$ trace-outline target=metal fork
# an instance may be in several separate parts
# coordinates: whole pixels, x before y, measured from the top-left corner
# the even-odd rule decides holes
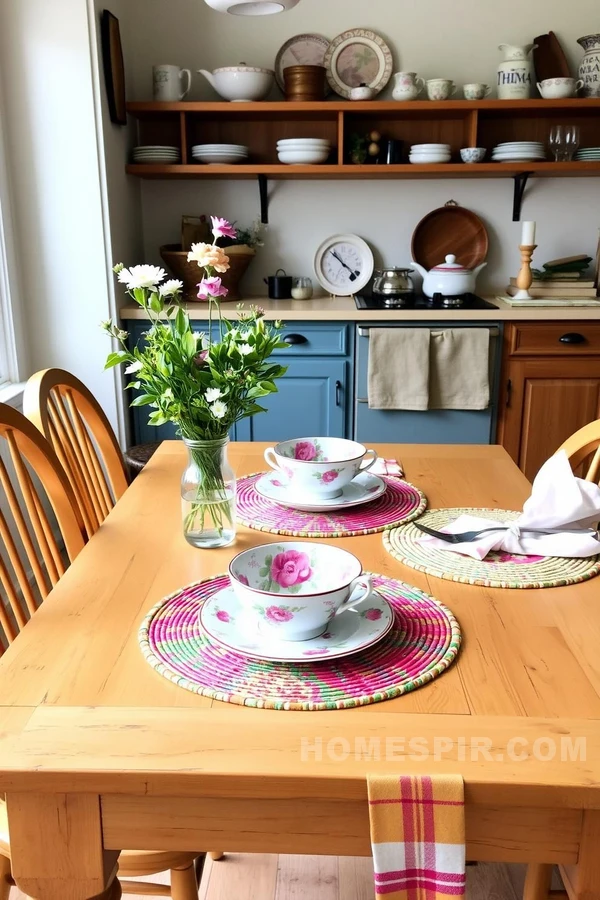
[[[431,536],[453,544],[473,541],[484,534],[496,531],[507,531],[510,529],[506,526],[501,526],[473,531],[469,531],[461,533],[453,534],[433,530],[424,525],[414,522],[415,526],[421,531]],[[580,534],[593,537],[599,541],[599,532],[592,529],[583,530],[579,529],[541,529],[523,528],[523,532],[535,534]]]

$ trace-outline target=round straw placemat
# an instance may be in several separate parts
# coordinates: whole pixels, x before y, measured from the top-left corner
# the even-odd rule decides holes
[[[439,550],[418,542],[425,535],[412,524],[384,532],[383,538],[386,549],[399,561],[416,570],[444,579],[469,584],[491,587],[518,589],[556,587],[578,583],[596,576],[600,571],[600,556],[579,559],[575,558],[532,556],[522,556],[499,551],[491,551],[482,561],[450,551]],[[447,509],[429,510],[419,521],[435,530],[440,530],[450,522],[465,514],[501,521],[516,519],[520,514],[514,511],[494,509],[453,508]]]
[[[426,509],[427,501],[423,493],[409,482],[393,477],[384,477],[388,489],[380,498],[356,507],[324,513],[301,511],[281,506],[260,495],[254,486],[263,473],[258,473],[237,480],[237,518],[240,523],[255,530],[288,536],[321,538],[365,535],[380,532],[389,527],[406,523],[416,518]]]
[[[159,674],[186,689],[203,696],[240,705],[281,710],[321,710],[350,708],[384,701],[414,690],[441,675],[456,657],[461,641],[460,627],[451,612],[438,601],[414,587],[380,575],[373,576],[373,586],[394,608],[394,626],[377,645],[344,659],[285,663],[253,660],[229,650],[209,637],[199,624],[199,612],[204,601],[230,584],[228,576],[222,575],[185,587],[165,598],[151,610],[140,627],[139,640],[144,657]]]

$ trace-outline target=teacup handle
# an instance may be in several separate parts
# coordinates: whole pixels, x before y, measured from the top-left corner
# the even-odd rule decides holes
[[[415,84],[419,91],[419,92],[423,90],[425,86],[425,80],[421,77],[417,76],[415,80]]]
[[[282,471],[277,459],[274,448],[269,446],[264,452],[264,458],[268,465],[273,469],[277,471]]]
[[[581,89],[583,86],[584,88],[584,81],[582,80],[577,80],[576,84],[575,85],[575,93]]]
[[[359,470],[361,474],[367,471],[374,465],[378,458],[378,454],[373,449],[369,449],[365,454]],[[368,460],[366,465],[362,465],[366,461],[369,454],[373,454],[370,460]]]
[[[349,609],[357,605],[367,598],[372,592],[372,575],[362,574],[355,579],[351,584],[351,591],[348,599],[336,612],[336,616]],[[362,589],[359,594],[355,597],[356,592],[362,585]]]
[[[492,91],[492,89],[490,86],[486,86],[485,93],[484,91],[484,96],[485,98],[489,97]]]
[[[453,85],[449,92],[449,96],[452,96],[457,92],[457,88],[458,89],[456,85]]]

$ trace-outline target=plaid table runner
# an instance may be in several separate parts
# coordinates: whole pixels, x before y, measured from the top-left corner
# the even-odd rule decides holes
[[[462,776],[373,776],[368,776],[369,811],[375,876],[375,897],[385,896],[387,900],[442,900],[449,897],[462,897],[465,892],[465,852],[464,789]]]
[[[400,461],[393,459],[385,459],[379,457],[369,471],[374,475],[383,476],[385,475],[399,477],[404,477],[404,472],[403,467]]]

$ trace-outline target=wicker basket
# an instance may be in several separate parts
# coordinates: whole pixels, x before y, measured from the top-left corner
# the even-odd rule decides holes
[[[174,276],[184,283],[183,298],[186,302],[198,302],[197,291],[197,286],[201,278],[201,271],[196,262],[187,262],[187,251],[182,251],[180,243],[171,245],[163,245],[160,249],[161,257]],[[255,255],[255,250],[247,245],[240,244],[224,248],[229,259],[230,267],[228,271],[221,276],[223,286],[229,290],[228,296],[220,299],[224,301],[237,301],[241,300],[240,282]]]

